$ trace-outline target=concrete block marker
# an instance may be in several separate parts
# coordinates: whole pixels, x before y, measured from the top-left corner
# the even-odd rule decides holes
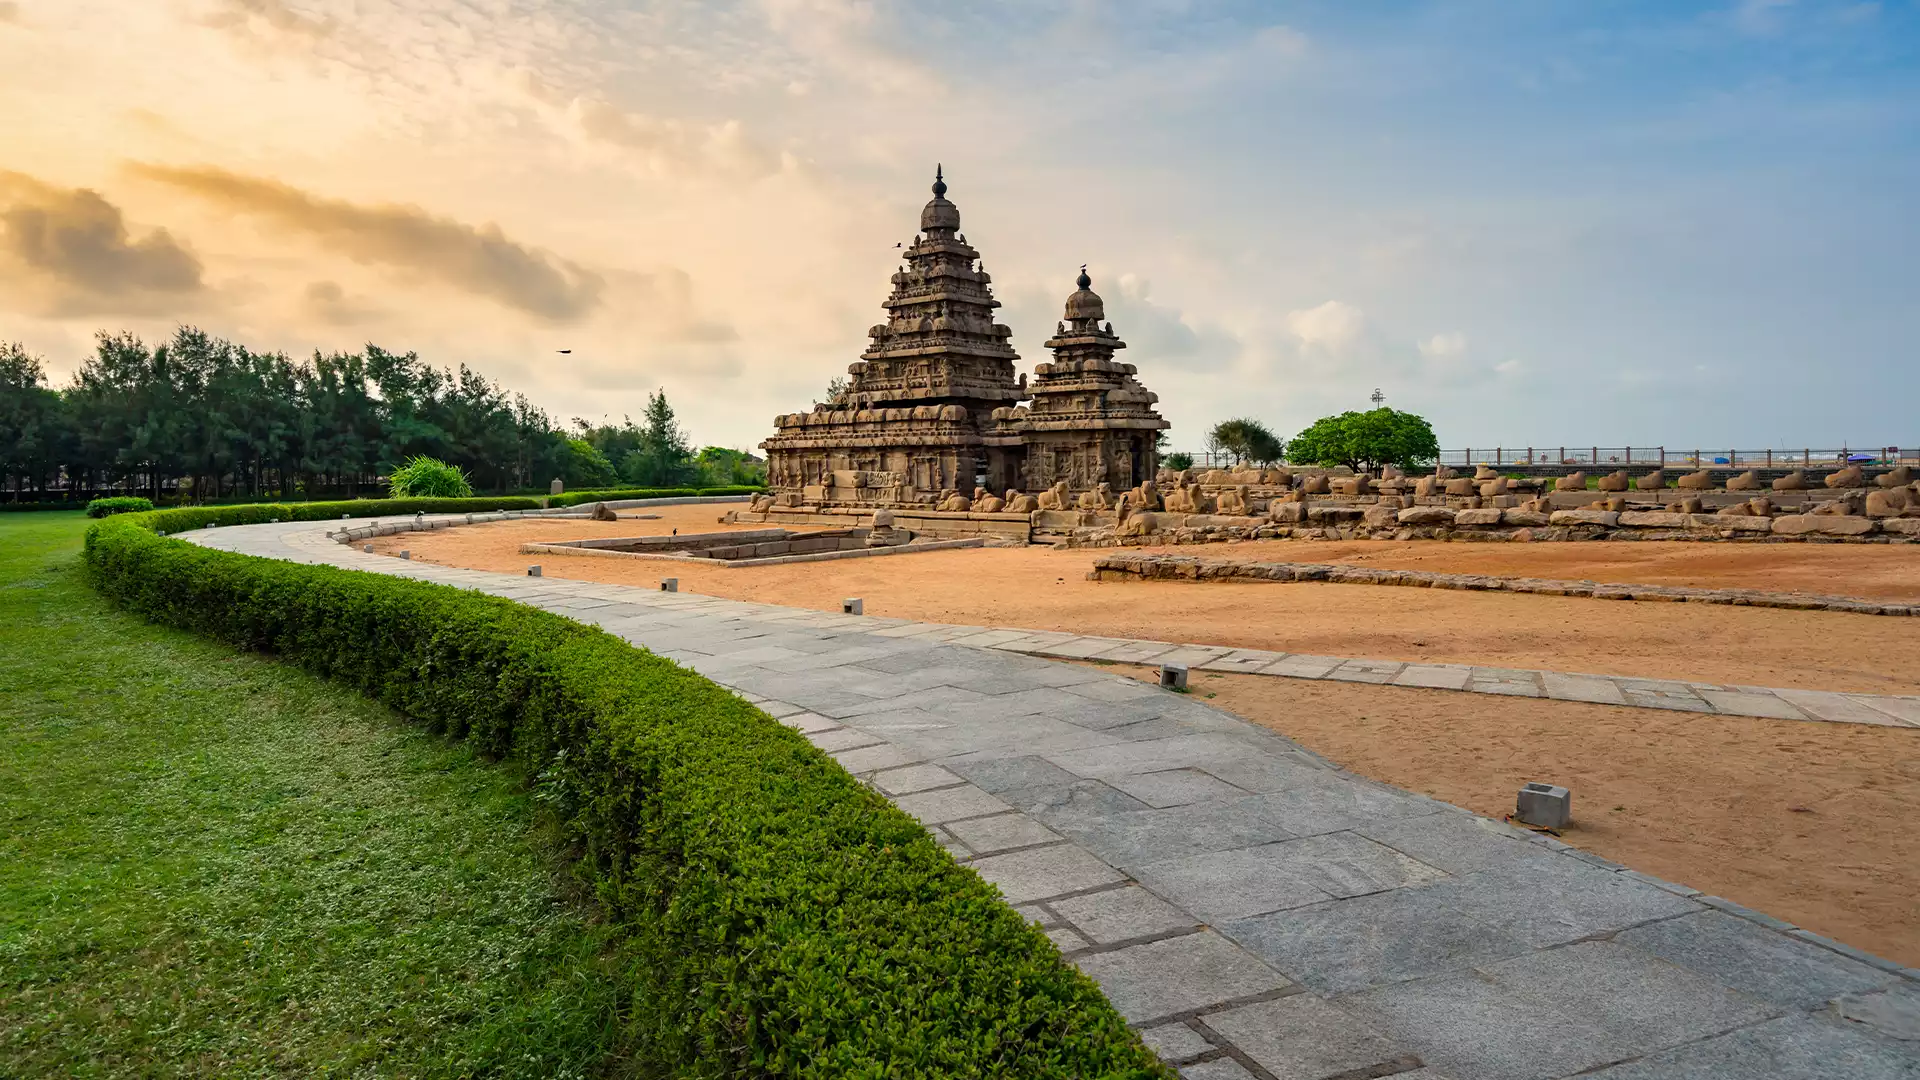
[[[678,589],[678,578],[665,578],[660,581],[659,589],[663,592],[677,593]]]
[[[537,564],[533,564],[528,567],[527,572],[527,576],[532,577],[542,577],[542,570],[541,566]]]
[[[1161,665],[1159,670],[1160,686],[1167,689],[1184,690],[1188,688],[1189,670],[1185,664],[1171,663],[1166,663]]]
[[[1516,818],[1525,823],[1544,828],[1562,828],[1570,822],[1570,793],[1567,788],[1541,783],[1528,783],[1519,791],[1516,806]]]
[[[398,552],[398,557],[403,560],[410,560],[411,556],[410,550],[404,549]]]
[[[864,615],[862,598],[848,598],[843,600],[841,613],[849,615]]]
[[[363,545],[363,551],[366,553],[373,553],[374,549],[372,544]]]

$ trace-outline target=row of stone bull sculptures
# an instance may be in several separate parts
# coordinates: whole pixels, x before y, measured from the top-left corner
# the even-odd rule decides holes
[[[1002,496],[977,487],[971,497],[949,488],[935,502],[936,511],[1027,514],[1043,510],[1116,511],[1121,521],[1136,511],[1244,516],[1252,514],[1251,488],[1258,487],[1282,493],[1274,502],[1296,502],[1312,495],[1499,498],[1541,490],[1548,481],[1514,480],[1483,465],[1469,478],[1442,466],[1432,475],[1414,479],[1389,466],[1378,480],[1368,475],[1338,476],[1324,472],[1295,473],[1288,469],[1181,471],[1161,470],[1157,478],[1118,494],[1104,481],[1091,490],[1073,494],[1064,481],[1034,495],[1010,489]],[[1920,506],[1920,489],[1909,466],[1899,466],[1875,477],[1863,500],[1857,494],[1870,486],[1863,468],[1851,466],[1826,475],[1820,483],[1827,490],[1856,494],[1832,500],[1821,512],[1892,516]],[[1669,485],[1667,470],[1657,469],[1634,479],[1624,468],[1600,477],[1595,486],[1601,494],[1660,491],[1672,487],[1682,491],[1714,491],[1715,477],[1708,469],[1680,475]],[[1805,470],[1796,470],[1767,484],[1775,493],[1813,490]],[[1732,492],[1764,490],[1755,470],[1727,478],[1723,490]],[[1555,492],[1588,491],[1588,474],[1576,471],[1551,482]],[[1754,504],[1772,505],[1768,499],[1755,499],[1721,513],[1761,512]],[[753,501],[754,511],[771,509],[774,499],[762,495]],[[1602,498],[1592,507],[1619,509],[1620,498]]]

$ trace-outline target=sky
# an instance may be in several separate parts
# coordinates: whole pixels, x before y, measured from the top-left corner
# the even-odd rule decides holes
[[[1024,369],[1038,362],[1082,262],[1181,448],[1198,449],[1213,422],[1250,415],[1287,437],[1321,415],[1385,402],[1429,417],[1444,448],[1579,444],[1749,448],[1920,444],[1920,0],[1281,2],[954,0],[0,0],[0,341],[20,340],[63,381],[106,329],[161,339],[181,323],[295,357],[376,344],[450,367],[465,363],[565,419],[618,420],[662,387],[698,443],[753,447],[780,413],[808,408],[859,355],[940,162],[969,238],[992,277]]]

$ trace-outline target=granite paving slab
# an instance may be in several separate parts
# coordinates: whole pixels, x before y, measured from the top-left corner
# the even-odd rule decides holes
[[[1920,991],[1913,971],[1751,910],[1426,798],[1348,774],[1286,739],[1184,696],[1059,656],[1137,656],[1259,676],[1411,683],[1390,693],[1498,693],[1665,708],[1772,719],[1920,727],[1920,699],[1309,655],[818,613],[647,589],[467,571],[367,554],[326,537],[334,522],[199,529],[187,539],[207,546],[474,588],[591,621],[736,689],[927,824],[930,835],[1044,930],[1183,1076],[1217,1080],[1387,1076],[1413,1080],[1545,1080],[1579,1074],[1629,1080],[1736,1077],[1920,1079]]]

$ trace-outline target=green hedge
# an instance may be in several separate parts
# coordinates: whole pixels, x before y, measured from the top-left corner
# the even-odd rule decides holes
[[[542,510],[540,499],[521,497],[480,497],[460,499],[393,499],[308,503],[262,503],[225,506],[188,507],[160,510],[142,518],[150,528],[162,533],[173,533],[210,524],[222,526],[273,522],[337,519],[343,516],[374,518],[408,516],[418,513],[477,513],[510,510]]]
[[[154,534],[223,520],[232,511],[198,508],[110,518],[89,528],[84,556],[96,587],[132,611],[245,648],[267,651],[355,687],[437,730],[472,739],[489,754],[521,758],[580,850],[579,870],[623,932],[639,977],[627,1022],[645,1072],[697,1077],[1170,1077],[1095,988],[976,876],[954,863],[916,822],[858,782],[799,735],[714,683],[597,629],[492,596],[413,580],[222,553]]]
[[[91,518],[101,518],[123,513],[140,512],[147,512],[155,509],[154,504],[146,498],[127,496],[114,496],[95,499],[89,502],[86,509],[87,516]]]

